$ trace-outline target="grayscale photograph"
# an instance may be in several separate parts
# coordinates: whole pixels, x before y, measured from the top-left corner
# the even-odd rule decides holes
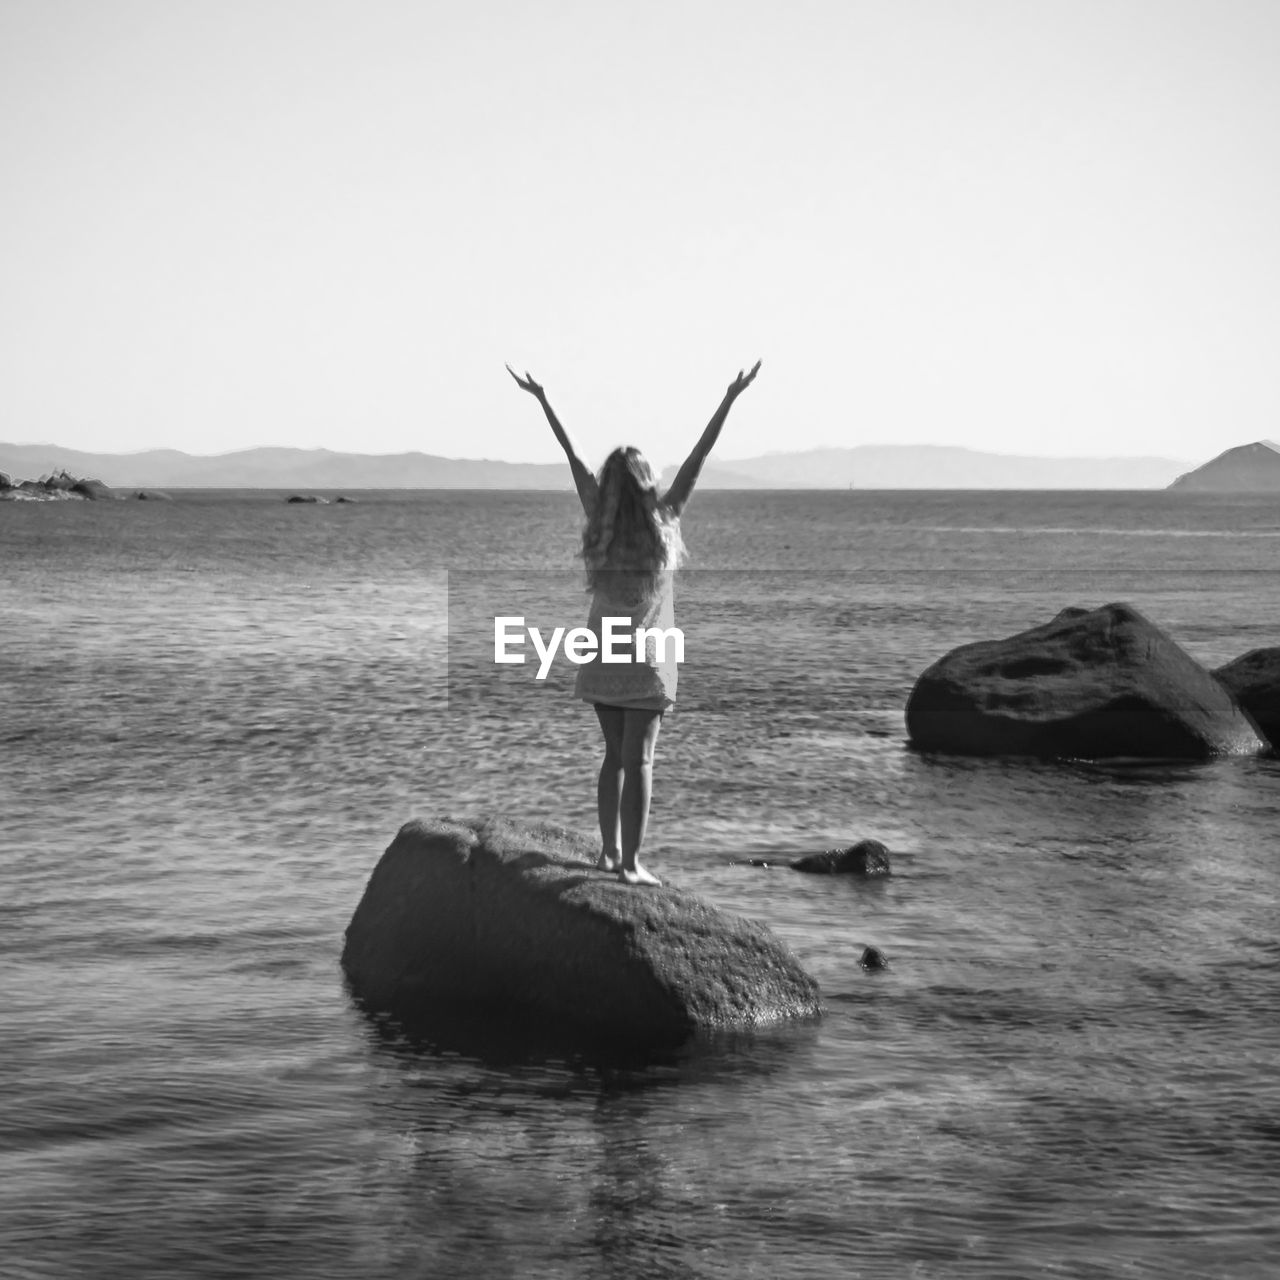
[[[1266,0],[594,0],[0,0],[0,1275],[11,1280],[1272,1280],[1280,1263],[1280,9]]]

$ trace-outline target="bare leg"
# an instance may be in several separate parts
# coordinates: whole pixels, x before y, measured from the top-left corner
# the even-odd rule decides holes
[[[621,827],[620,804],[623,787],[623,771],[622,754],[624,731],[625,711],[621,708],[593,703],[605,740],[605,753],[599,775],[597,792],[599,825],[603,847],[596,867],[610,871],[619,871],[621,864]]]
[[[655,749],[663,712],[628,708],[624,712],[625,717],[622,747],[623,782],[620,808],[621,826],[621,865],[618,876],[626,883],[656,885],[661,882],[640,864],[638,855],[646,830],[652,790],[652,768]]]

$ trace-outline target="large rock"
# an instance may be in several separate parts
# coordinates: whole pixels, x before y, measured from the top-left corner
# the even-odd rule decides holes
[[[1275,748],[1280,750],[1280,647],[1255,649],[1212,672]]]
[[[111,499],[117,497],[109,486],[96,479],[85,478],[75,481],[70,487],[70,491],[90,500]]]
[[[699,1031],[753,1027],[820,1013],[819,988],[784,945],[760,923],[728,915],[675,888],[630,887],[594,867],[595,845],[559,828],[490,821],[477,824],[446,821],[405,824],[376,867],[347,930],[342,962],[355,993],[372,1006],[415,1013],[440,1005],[576,1029],[596,1039],[655,1047],[679,1044]]]
[[[1266,746],[1225,688],[1168,636],[1129,605],[1116,603],[1093,610],[1067,609],[1046,624],[1004,639],[972,643],[952,651],[924,672],[915,685],[906,708],[907,731],[914,745],[921,750],[980,755],[1020,755],[1086,758],[1204,758],[1221,754],[1254,754]]]

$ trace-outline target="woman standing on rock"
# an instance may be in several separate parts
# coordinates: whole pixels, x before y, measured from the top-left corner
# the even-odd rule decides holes
[[[556,437],[565,452],[586,517],[581,551],[592,596],[588,627],[600,639],[603,618],[628,618],[628,637],[638,628],[662,632],[674,627],[672,576],[684,554],[679,519],[737,396],[751,383],[760,367],[759,360],[750,371],[737,376],[665,495],[659,495],[657,475],[637,448],[615,448],[596,477],[580,458],[540,387],[527,372],[523,379],[507,366],[518,385],[538,400]],[[625,662],[602,664],[599,654],[579,667],[575,695],[594,704],[605,742],[605,754],[598,781],[598,808],[602,845],[598,868],[615,872],[627,884],[658,884],[659,880],[638,861],[650,807],[654,753],[662,716],[675,702],[677,667],[671,644],[647,635],[644,654]]]

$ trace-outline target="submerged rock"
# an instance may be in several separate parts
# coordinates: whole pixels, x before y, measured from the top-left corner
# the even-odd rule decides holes
[[[913,745],[921,750],[976,755],[1027,755],[1051,758],[1204,758],[1224,754],[1256,754],[1265,745],[1223,685],[1162,631],[1129,605],[1116,602],[1094,610],[1066,609],[1047,624],[1004,639],[978,642],[955,649],[924,672],[915,685],[906,708],[906,726]]]
[[[1214,670],[1213,675],[1228,691],[1274,748],[1280,751],[1280,647],[1255,649],[1227,664]]]
[[[555,1022],[596,1038],[655,1047],[678,1044],[699,1032],[749,1028],[820,1013],[819,988],[786,947],[764,925],[719,911],[693,895],[670,887],[631,887],[594,868],[596,845],[561,828],[492,821],[465,823],[446,820],[405,824],[376,867],[347,930],[342,962],[354,992],[369,1005],[420,1012],[425,1008],[469,1006],[494,1016]]]

